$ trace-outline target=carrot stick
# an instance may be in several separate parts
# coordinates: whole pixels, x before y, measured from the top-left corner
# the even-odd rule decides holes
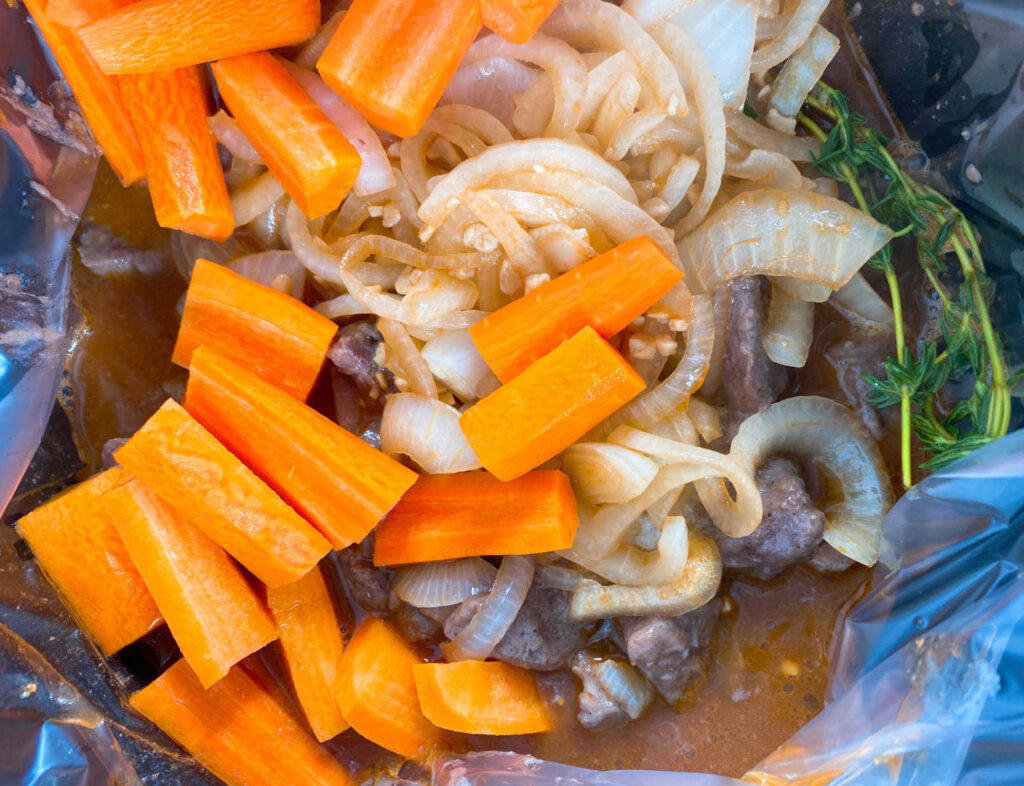
[[[56,22],[44,11],[44,0],[25,0],[25,5],[50,49],[80,108],[94,138],[123,185],[129,185],[139,181],[146,175],[146,164],[132,118],[123,96],[119,79],[104,74],[72,29]]]
[[[534,363],[512,380],[465,411],[460,418],[460,425],[472,449],[484,467],[502,480],[512,480],[555,456],[586,433],[591,428],[641,392],[645,386],[641,376],[589,325]]]
[[[414,666],[413,672],[421,709],[428,719],[441,728],[469,734],[504,735],[528,734],[549,731],[553,726],[551,716],[539,690],[534,673],[497,661],[466,660],[454,663],[427,663]]]
[[[193,351],[185,405],[190,414],[317,528],[336,550],[363,540],[417,479],[417,474],[288,394],[209,347],[202,346]]]
[[[104,71],[113,74],[154,72],[181,68],[257,51],[300,43],[314,33],[320,24],[320,0],[183,0],[141,0],[95,21],[81,28],[81,39]]]
[[[104,513],[114,524],[134,564],[141,574],[183,655],[205,688],[210,686],[225,676],[233,665],[278,637],[274,622],[240,570],[224,550],[189,522],[182,519],[137,480],[133,479],[106,495]]]
[[[131,697],[130,704],[196,758],[199,763],[230,786],[280,786],[284,784],[314,784],[326,786],[353,786],[353,782],[345,768],[302,727],[263,684],[241,666],[236,666],[218,683],[206,691],[185,660],[179,660],[154,681]]]
[[[471,337],[485,361],[503,382],[507,382],[533,362],[589,324],[605,339],[616,334],[651,307],[682,278],[682,271],[667,258],[647,236],[639,236],[578,266],[498,310],[470,328]]]
[[[275,587],[302,578],[329,550],[329,543],[173,400],[168,400],[115,455],[118,461],[179,515],[199,528],[268,586]]]
[[[402,137],[416,135],[437,102],[481,27],[479,0],[354,0],[316,66],[328,85],[361,111],[374,125]]]
[[[481,0],[482,13],[484,24],[493,31],[512,43],[524,43],[528,42],[558,5],[561,0]]]
[[[113,653],[147,633],[162,621],[161,615],[140,574],[134,565],[112,522],[102,514],[108,493],[129,479],[130,475],[119,467],[114,467],[83,482],[17,521],[17,530],[31,548],[40,566],[86,631],[90,633],[106,656]]]
[[[387,622],[368,616],[361,624],[346,648],[342,658],[339,696],[344,717],[361,736],[408,759],[421,759],[441,742],[439,732],[423,715],[420,709],[412,669],[423,661]]]
[[[298,300],[282,292],[249,280],[223,266],[201,259],[196,262],[187,294],[182,321],[172,358],[173,363],[188,368],[195,347],[203,344],[213,348],[299,399],[306,399],[318,377],[329,347],[337,331],[335,324]]]
[[[275,57],[266,51],[222,60],[212,65],[220,94],[241,128],[276,178],[309,218],[316,218],[336,209],[351,189],[361,166],[361,159],[355,148],[324,114],[313,100]]]
[[[339,683],[339,670],[344,646],[339,622],[321,570],[318,566],[297,582],[268,591],[268,603],[276,624],[279,638],[296,697],[317,739],[324,742],[350,727],[340,710]]]
[[[486,472],[470,472],[447,475],[422,475],[374,532],[374,563],[380,566],[476,556],[538,553],[571,547],[578,523],[577,507],[568,477],[558,470],[537,470],[505,483]]]
[[[55,22],[73,28],[77,28],[103,17],[138,0],[47,0],[45,7],[47,16]]]
[[[203,76],[198,66],[173,71],[125,76],[120,83],[138,133],[145,158],[149,189],[159,225],[220,241],[224,240],[234,231],[234,219],[216,144],[207,122],[208,106]]]

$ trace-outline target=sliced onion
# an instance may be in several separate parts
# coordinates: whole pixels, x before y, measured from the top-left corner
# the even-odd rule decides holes
[[[799,170],[790,159],[778,152],[756,149],[750,151],[743,160],[727,162],[725,172],[729,176],[747,181],[741,188],[733,187],[729,193],[734,193],[759,188],[773,188],[795,190],[802,188],[803,179]]]
[[[721,383],[724,366],[724,359],[732,301],[732,289],[726,285],[716,288],[712,296],[713,304],[715,337],[710,359],[709,366],[704,382],[701,386],[702,393],[707,396],[714,396],[718,391]]]
[[[588,566],[593,573],[616,584],[631,586],[656,586],[673,583],[683,575],[688,557],[689,535],[687,523],[683,517],[669,516],[663,520],[657,550],[645,551],[631,545],[623,543],[607,557]],[[678,496],[676,492],[669,500],[672,504]]]
[[[718,550],[712,539],[698,532],[690,534],[689,553],[682,576],[672,583],[653,586],[602,585],[592,579],[583,579],[572,595],[570,610],[571,617],[578,620],[589,620],[626,615],[650,615],[677,616],[698,608],[714,598],[721,583],[722,565]]]
[[[653,688],[636,668],[624,661],[616,660],[603,660],[592,665],[592,673],[603,691],[632,719],[638,718],[650,704],[654,696]]]
[[[557,37],[580,49],[584,48],[607,52],[626,51],[638,65],[643,79],[660,109],[667,115],[686,115],[686,98],[673,65],[655,42],[631,16],[613,4],[597,0],[563,0],[542,26],[543,32]]]
[[[743,0],[697,0],[685,4],[685,7],[671,17],[671,21],[686,31],[700,48],[709,65],[726,106],[735,109],[741,109],[746,98],[752,52],[754,47],[757,22],[756,10],[753,3]]]
[[[388,396],[381,419],[381,448],[386,454],[406,454],[429,474],[443,474],[479,469],[480,465],[459,426],[459,413],[454,408],[435,399],[413,393],[399,393]]]
[[[523,278],[535,274],[549,272],[535,241],[523,227],[490,196],[479,192],[467,191],[462,194],[462,201],[466,206],[490,232],[501,246],[515,270]]]
[[[651,33],[678,69],[682,80],[692,94],[702,134],[705,160],[704,177],[700,195],[684,218],[675,228],[677,236],[685,235],[699,225],[708,214],[720,187],[726,159],[726,130],[722,97],[709,64],[696,41],[683,29],[668,22],[652,29]]]
[[[723,432],[721,426],[719,412],[715,407],[696,397],[690,397],[686,414],[698,432],[702,440],[706,443],[712,442],[721,436]]]
[[[538,584],[545,587],[570,591],[574,590],[578,585],[582,577],[581,570],[555,565],[542,565],[536,567],[536,579]]]
[[[780,365],[795,368],[801,368],[805,365],[813,336],[814,303],[793,298],[788,295],[778,285],[773,284],[766,328],[762,341],[764,350],[771,360]]]
[[[430,370],[404,326],[400,322],[382,317],[377,326],[385,342],[389,367],[394,364],[393,371],[398,371],[408,382],[410,392],[431,398],[437,398],[437,387]]]
[[[562,453],[562,470],[570,476],[576,497],[589,504],[623,503],[640,495],[650,484],[658,472],[658,466],[653,460],[641,454],[623,447],[601,443],[580,442],[571,446]]]
[[[640,25],[646,29],[673,17],[687,7],[699,2],[699,0],[627,0],[622,5],[623,9],[637,20]]]
[[[249,163],[262,165],[263,161],[259,153],[244,134],[234,119],[223,110],[219,110],[216,114],[207,118],[210,128],[216,140],[235,157]]]
[[[892,309],[878,294],[861,273],[852,276],[848,283],[833,294],[828,302],[849,320],[855,322],[860,326],[875,332],[891,333],[894,329]]]
[[[769,105],[784,117],[793,118],[799,112],[807,97],[839,50],[840,43],[838,38],[819,25],[815,25],[810,35],[793,56],[788,59],[777,77],[772,84]]]
[[[500,57],[495,57],[469,62],[465,59],[448,85],[443,98],[445,102],[470,105],[483,109],[496,117],[508,128],[512,128],[513,98],[527,89],[537,77],[539,71],[518,61]]]
[[[204,259],[224,265],[231,260],[252,253],[252,248],[242,243],[237,237],[233,236],[221,243],[184,232],[171,230],[171,255],[176,267],[184,279],[189,280],[196,260]]]
[[[562,223],[552,223],[530,230],[529,233],[547,264],[557,273],[563,273],[594,257],[596,253],[588,239],[586,229],[574,229]]]
[[[227,267],[246,278],[269,287],[277,288],[287,292],[295,298],[302,299],[305,283],[305,270],[294,253],[287,251],[267,251],[256,254],[245,256],[226,263]]]
[[[579,122],[582,103],[587,87],[587,69],[578,52],[562,40],[543,34],[535,34],[528,43],[514,44],[505,41],[496,34],[492,34],[475,41],[463,61],[463,66],[482,60],[494,58],[508,58],[540,66],[550,77],[554,95],[553,113],[543,135],[565,137],[575,130]]]
[[[313,69],[326,48],[330,40],[339,27],[347,9],[343,7],[334,13],[304,45],[294,60],[297,65],[305,69]]]
[[[822,14],[829,4],[829,0],[798,0],[798,4],[779,35],[767,44],[755,50],[751,59],[750,69],[754,73],[761,74],[783,61],[791,55],[807,40]]]
[[[555,98],[553,84],[550,75],[542,72],[526,90],[512,99],[515,107],[513,114],[513,126],[521,138],[530,139],[542,136],[555,112]]]
[[[820,143],[812,137],[799,137],[764,126],[740,111],[726,111],[727,128],[730,134],[752,147],[777,152],[796,162],[810,162],[813,156],[818,155]]]
[[[661,420],[670,414],[685,409],[689,398],[701,385],[708,370],[715,341],[715,323],[711,296],[699,295],[694,297],[694,318],[687,330],[687,341],[683,356],[671,374],[655,388],[645,392],[616,413],[613,419],[619,423],[629,423],[639,428],[645,428]]]
[[[708,449],[680,443],[624,426],[609,435],[609,442],[622,445],[658,458],[676,462],[683,462],[706,469],[709,474],[695,481],[697,490],[703,504],[716,526],[729,537],[739,537],[750,534],[760,525],[763,512],[762,500],[754,477],[754,470],[734,458]],[[726,488],[723,479],[730,481],[735,493],[735,500]]]
[[[636,197],[628,181],[620,171],[586,148],[574,144],[553,139],[532,139],[492,146],[480,155],[463,162],[440,180],[420,206],[419,217],[429,226],[437,227],[457,203],[460,196],[467,191],[482,189],[501,176],[522,172],[567,171],[581,175],[611,189],[623,199],[635,203]]]
[[[580,127],[585,128],[589,127],[602,103],[614,84],[625,74],[631,74],[639,78],[639,67],[626,51],[618,51],[602,59],[591,67],[589,72],[580,120]]]
[[[425,343],[420,353],[432,374],[463,402],[471,402],[483,397],[497,389],[500,385],[499,381],[480,355],[470,335],[468,330],[449,330]]]
[[[512,135],[504,124],[495,116],[491,113],[478,107],[464,104],[453,103],[438,107],[433,111],[432,116],[458,124],[475,135],[489,145],[500,144],[513,141]]]
[[[282,60],[285,66],[331,122],[355,147],[361,158],[360,170],[353,185],[354,192],[361,196],[367,196],[389,190],[395,186],[395,179],[390,162],[376,133],[362,114],[324,83],[317,74]]]
[[[598,141],[598,149],[603,151],[608,148],[616,131],[633,113],[640,98],[642,87],[637,77],[628,72],[622,74],[612,86],[604,98],[588,130]]]
[[[742,422],[732,444],[731,453],[751,474],[768,458],[780,454],[792,454],[815,466],[824,478],[834,480],[835,489],[829,484],[830,500],[823,509],[826,519],[824,540],[841,553],[864,565],[873,565],[879,557],[883,519],[894,501],[890,480],[877,444],[857,416],[847,408],[831,400],[814,396],[801,396],[779,401]]]
[[[448,662],[475,659],[483,659],[489,656],[510,628],[524,602],[533,578],[534,564],[532,557],[512,555],[504,557],[494,580],[493,588],[470,622],[452,641],[441,645],[442,654]]]
[[[391,588],[400,599],[418,608],[436,608],[458,604],[467,598],[491,590],[495,579],[496,569],[480,556],[462,559],[437,561],[399,567],[396,571]]]
[[[846,283],[868,259],[890,239],[892,231],[866,214],[845,203],[813,192],[760,189],[741,194],[716,211],[695,231],[679,242],[678,248],[689,286],[696,291],[707,292],[738,276],[753,275],[786,276],[837,289]]]

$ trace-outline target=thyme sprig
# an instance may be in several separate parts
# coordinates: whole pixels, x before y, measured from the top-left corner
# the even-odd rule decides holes
[[[859,208],[894,229],[894,238],[912,236],[916,241],[918,261],[941,304],[941,339],[920,342],[913,352],[906,339],[902,297],[890,242],[868,262],[885,276],[893,310],[896,356],[887,358],[882,378],[865,374],[864,379],[871,385],[870,402],[877,408],[900,406],[902,483],[912,485],[912,434],[929,456],[921,468],[937,469],[1008,433],[1012,392],[1019,376],[1008,377],[1000,338],[992,326],[987,297],[991,289],[974,229],[959,209],[934,189],[911,178],[888,152],[888,138],[866,125],[865,118],[851,109],[845,94],[820,82],[797,117],[803,127],[823,143],[813,165],[825,176],[847,185]],[[949,263],[956,260],[961,274],[955,288],[946,283]],[[832,126],[826,133],[822,123]]]

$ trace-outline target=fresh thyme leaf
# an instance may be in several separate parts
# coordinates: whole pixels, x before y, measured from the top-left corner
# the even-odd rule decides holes
[[[913,434],[930,457],[921,467],[937,469],[1007,433],[1012,391],[1024,376],[1024,370],[1008,377],[1001,342],[991,323],[987,302],[993,287],[985,274],[973,228],[960,210],[944,196],[910,177],[888,151],[888,138],[867,126],[863,116],[852,110],[844,93],[819,82],[800,115],[800,122],[822,142],[811,163],[825,176],[848,185],[859,207],[892,228],[897,236],[914,235],[920,264],[943,307],[939,340],[921,342],[913,353],[905,341],[901,298],[890,242],[869,260],[868,265],[885,275],[892,296],[896,333],[896,357],[887,359],[882,377],[863,375],[871,389],[867,398],[876,409],[900,405],[905,419],[902,450],[904,484],[910,486],[911,477],[909,437]],[[947,285],[949,264],[955,260],[961,270],[959,284]],[[829,127],[827,134],[815,118],[824,118]]]

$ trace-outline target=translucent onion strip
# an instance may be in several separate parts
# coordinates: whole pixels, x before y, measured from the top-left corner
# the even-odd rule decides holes
[[[657,549],[648,552],[627,544],[622,544],[608,556],[587,566],[593,573],[616,584],[632,586],[655,586],[673,583],[683,575],[688,557],[689,539],[688,527],[684,518],[679,516],[667,516],[663,521]]]
[[[496,117],[507,128],[512,128],[513,98],[527,89],[538,76],[539,71],[518,61],[501,58],[475,60],[472,64],[464,61],[446,88],[443,101],[479,107]]]
[[[893,316],[891,308],[877,293],[860,272],[844,286],[835,292],[828,302],[849,320],[856,323],[861,327],[877,332],[890,333],[894,330]]]
[[[740,110],[747,97],[751,58],[754,46],[757,22],[755,5],[747,0],[698,0],[690,3],[671,17],[672,23],[686,30],[701,49],[714,75],[726,106]]]
[[[421,356],[434,376],[462,401],[468,403],[476,400],[496,390],[500,383],[478,352],[468,330],[450,330],[429,341],[422,347]]]
[[[812,155],[818,155],[820,145],[818,141],[810,137],[798,137],[764,126],[741,111],[726,111],[727,130],[730,134],[751,147],[774,151],[780,153],[795,162],[807,163],[812,160]]]
[[[226,267],[247,278],[260,284],[287,292],[295,298],[302,299],[305,283],[305,269],[293,252],[272,250],[242,257],[226,263]]]
[[[877,444],[854,413],[837,402],[817,396],[799,396],[777,402],[742,422],[732,445],[732,455],[751,473],[768,458],[780,454],[793,455],[816,467],[824,477],[834,481],[830,486],[830,498],[823,508],[826,520],[824,540],[841,553],[864,565],[873,565],[879,557],[884,517],[893,503],[891,484]]]
[[[234,190],[231,195],[231,205],[236,227],[248,224],[262,214],[273,208],[276,202],[285,195],[285,190],[271,172],[267,171],[258,177]]]
[[[464,559],[447,560],[404,566],[396,569],[391,589],[400,599],[418,608],[439,608],[460,603],[467,598],[488,591],[492,588],[497,570],[489,563],[478,556]]]
[[[592,665],[592,672],[601,689],[632,719],[638,718],[652,701],[654,696],[653,688],[636,668],[624,661],[616,660],[603,660]]]
[[[413,393],[399,393],[388,396],[381,419],[381,449],[390,455],[402,454],[408,456],[427,472],[433,474],[461,472],[479,468],[479,463],[459,427],[459,413],[454,408],[435,399]]]
[[[410,392],[432,398],[437,398],[437,388],[432,373],[402,323],[382,317],[378,322],[377,326],[385,342],[388,366],[406,379]]]
[[[782,62],[789,57],[807,40],[822,14],[829,4],[829,0],[799,0],[799,3],[779,35],[767,44],[755,50],[751,60],[751,72],[758,74],[763,73]]]
[[[677,616],[699,608],[715,596],[721,582],[722,566],[720,556],[712,539],[695,531],[690,537],[689,554],[682,576],[672,583],[657,585],[631,586],[613,584],[603,585],[591,579],[583,579],[573,593],[570,609],[571,616],[578,620],[591,620],[624,615],[652,615]]]
[[[493,588],[470,622],[452,641],[441,645],[442,654],[448,662],[473,659],[484,659],[490,655],[512,625],[525,599],[533,579],[534,563],[531,557],[513,555],[504,557],[495,578]]]
[[[697,493],[716,526],[729,537],[739,537],[750,534],[760,525],[763,511],[762,501],[754,477],[754,469],[732,457],[708,449],[680,443],[627,427],[620,427],[610,435],[609,442],[626,446],[657,458],[699,466],[712,471],[714,478],[705,477],[696,481]],[[735,490],[735,500],[726,488],[723,479],[727,479]]]
[[[811,34],[792,57],[788,59],[771,87],[770,106],[784,117],[791,118],[796,116],[811,91],[839,50],[840,44],[839,39],[819,25],[815,25]]]
[[[569,447],[561,454],[562,470],[569,475],[577,498],[589,504],[623,503],[640,495],[650,484],[658,472],[658,465],[648,457],[623,447],[601,443],[580,442]]]
[[[478,61],[493,58],[507,58],[536,65],[543,69],[550,77],[554,95],[554,108],[543,136],[565,137],[576,130],[583,106],[582,101],[587,89],[587,70],[578,52],[562,40],[543,34],[535,34],[531,40],[524,44],[510,44],[494,33],[475,41],[463,61],[463,68]]]
[[[813,336],[814,303],[789,297],[779,286],[773,284],[765,334],[762,340],[764,350],[772,361],[781,365],[794,368],[801,368],[805,365]]]
[[[850,205],[813,192],[760,189],[741,194],[716,211],[695,231],[681,240],[678,249],[689,287],[699,292],[709,292],[737,276],[752,275],[786,276],[837,289],[846,283],[860,268],[892,235],[891,230]]]
[[[263,161],[259,153],[246,137],[234,119],[223,110],[219,110],[216,114],[208,118],[209,126],[217,141],[235,157],[249,163],[262,165]]]

